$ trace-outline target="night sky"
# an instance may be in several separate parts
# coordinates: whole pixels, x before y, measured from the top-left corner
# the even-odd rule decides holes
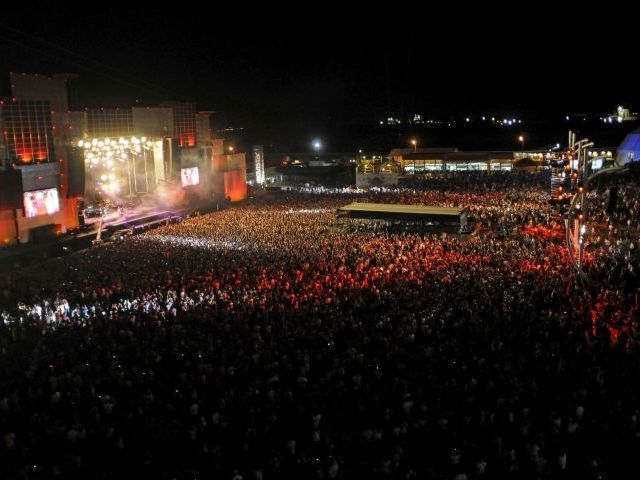
[[[609,112],[622,103],[640,111],[640,82],[634,60],[639,56],[632,32],[627,33],[601,16],[574,20],[581,30],[571,34],[562,25],[568,22],[548,11],[534,16],[517,12],[495,21],[480,20],[471,11],[466,22],[457,15],[398,15],[335,20],[326,14],[314,19],[311,11],[297,20],[287,15],[279,20],[243,18],[239,13],[211,12],[194,7],[175,8],[177,4],[123,5],[86,2],[82,8],[63,7],[67,2],[26,2],[24,7],[6,9],[0,21],[0,71],[3,95],[8,95],[8,72],[75,72],[81,77],[72,84],[72,107],[150,105],[171,98],[197,101],[199,109],[217,111],[215,119],[220,127],[229,125],[267,129],[305,129],[309,132],[374,123],[390,115],[400,116],[419,112],[431,118],[488,114],[544,117],[572,112]]]

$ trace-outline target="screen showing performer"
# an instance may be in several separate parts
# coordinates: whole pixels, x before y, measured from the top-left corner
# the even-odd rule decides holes
[[[181,168],[181,182],[183,187],[191,186],[199,184],[199,172],[198,167],[193,167],[189,168]]]
[[[35,191],[25,192],[23,197],[24,201],[25,217],[30,218],[42,215],[54,214],[60,210],[58,192],[56,188],[51,188],[49,189],[39,190]]]

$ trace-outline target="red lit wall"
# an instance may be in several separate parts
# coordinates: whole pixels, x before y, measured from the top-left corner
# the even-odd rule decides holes
[[[63,198],[61,207],[62,207],[64,214],[64,224],[67,229],[77,228],[79,226],[78,211],[78,200],[75,198]]]
[[[247,196],[246,171],[238,170],[234,170],[229,172],[224,172],[225,197],[230,199],[234,202],[244,200]]]
[[[246,175],[246,163],[244,153],[231,155],[219,154],[212,154],[211,183],[211,191],[215,197],[224,191],[224,197],[229,198],[234,202],[242,200],[247,197]]]

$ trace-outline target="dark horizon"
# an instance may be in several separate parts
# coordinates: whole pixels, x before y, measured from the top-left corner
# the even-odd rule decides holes
[[[617,30],[614,35],[589,35],[563,27],[561,18],[551,23],[541,14],[518,15],[466,25],[455,16],[426,21],[422,28],[414,22],[397,23],[391,18],[372,21],[325,23],[323,17],[280,25],[269,23],[225,21],[225,14],[216,20],[193,12],[185,19],[162,8],[135,4],[106,11],[87,6],[65,7],[45,2],[37,7],[11,9],[0,23],[0,94],[8,95],[9,71],[48,74],[63,72],[77,73],[80,77],[71,83],[71,108],[152,105],[169,98],[196,102],[199,110],[212,110],[214,128],[242,127],[256,136],[246,141],[268,144],[283,136],[290,148],[307,144],[316,136],[341,138],[344,132],[373,131],[351,141],[336,142],[335,148],[353,148],[368,142],[378,146],[390,144],[388,133],[375,132],[375,124],[389,116],[406,118],[418,112],[426,118],[443,119],[494,115],[555,122],[568,113],[606,114],[621,104],[640,111],[640,97],[632,71],[624,67],[633,47],[632,34]],[[426,128],[406,126],[400,138]]]

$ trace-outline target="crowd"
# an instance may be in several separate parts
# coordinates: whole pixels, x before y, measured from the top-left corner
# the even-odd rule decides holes
[[[493,171],[489,173],[485,171],[441,172],[426,172],[418,173],[402,181],[410,188],[417,188],[423,190],[437,190],[445,193],[454,191],[471,192],[503,191],[509,189],[523,190],[544,189],[550,185],[549,171],[531,173],[511,171]]]
[[[640,294],[632,229],[621,240],[608,231],[598,232],[585,260],[594,282],[580,282],[568,259],[562,231],[546,198],[548,186],[536,176],[504,176],[477,176],[467,182],[455,176],[425,178],[412,187],[394,191],[290,193],[260,197],[245,204],[162,227],[138,236],[11,273],[0,281],[0,478],[302,479],[306,478],[455,479],[617,479],[639,469],[636,452],[640,451]],[[335,207],[353,200],[468,207],[479,227],[478,234],[462,236],[341,230],[335,224]],[[511,232],[506,236],[493,235],[499,225]]]
[[[594,220],[599,223],[605,223],[612,228],[632,229],[637,231],[640,227],[640,182],[640,171],[629,179],[629,175],[612,175],[608,178],[599,179],[595,182],[594,194],[591,196],[596,204]]]

